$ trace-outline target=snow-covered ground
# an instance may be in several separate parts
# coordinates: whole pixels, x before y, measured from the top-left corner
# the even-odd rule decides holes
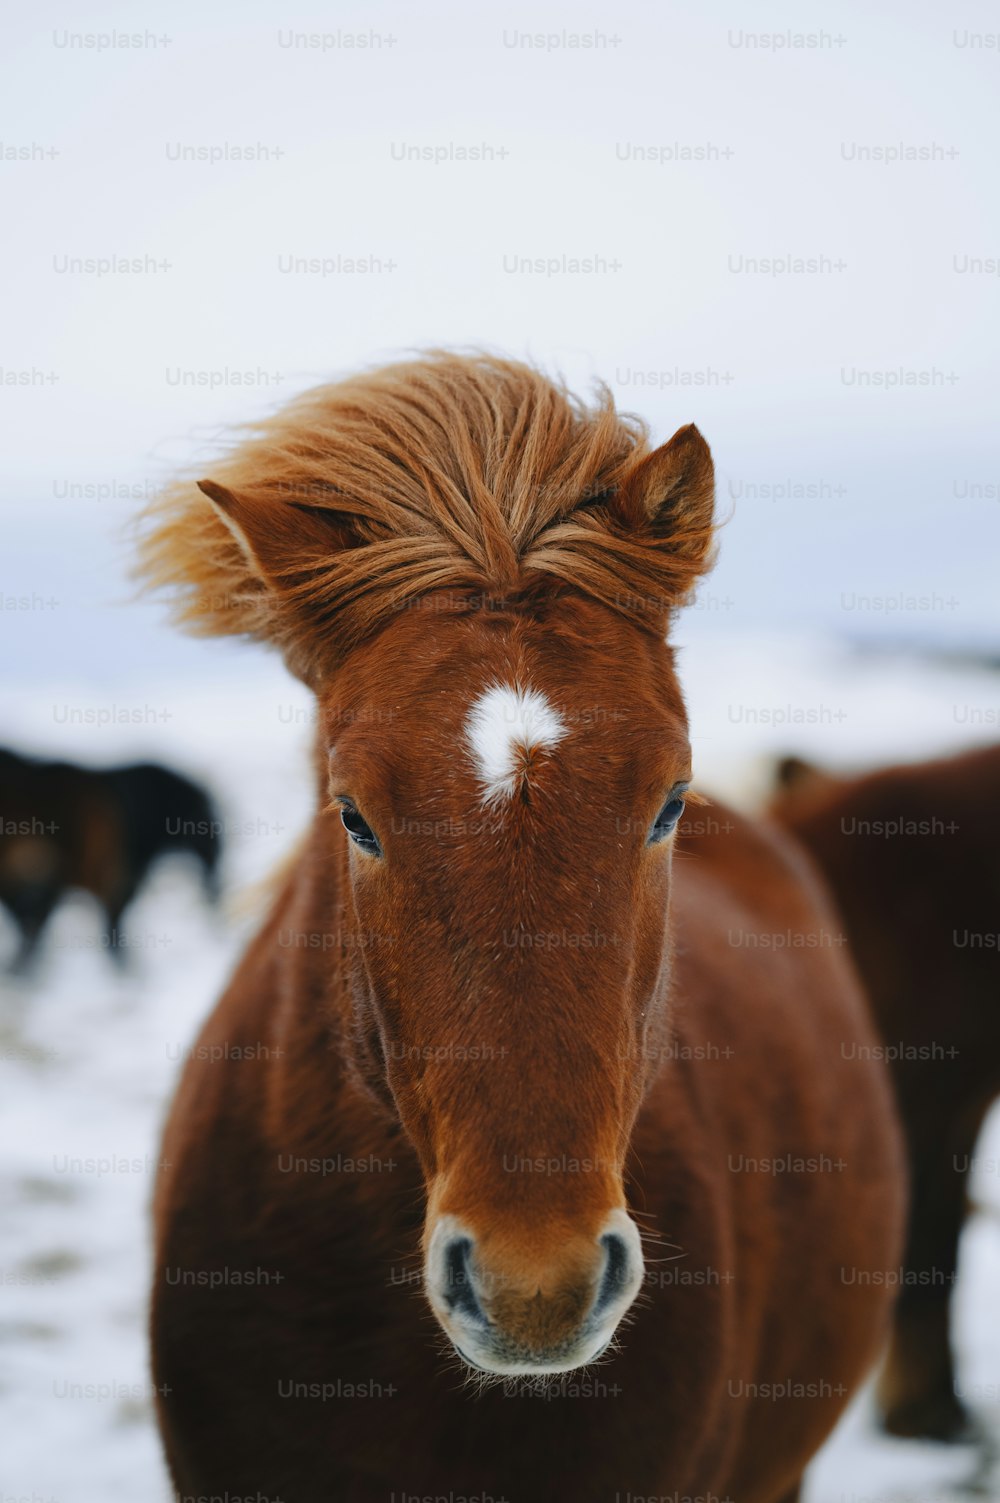
[[[6,1436],[0,1451],[0,1495],[77,1503],[152,1503],[169,1495],[151,1415],[144,1326],[148,1254],[148,1209],[160,1121],[183,1054],[254,922],[251,903],[232,902],[220,915],[207,912],[181,863],[162,866],[128,917],[132,964],[120,973],[96,944],[94,914],[84,899],[66,904],[53,924],[43,966],[32,983],[4,980],[0,1006],[0,1072],[4,1151],[0,1195],[0,1387],[6,1411]],[[704,783],[747,805],[759,797],[769,756],[791,749],[843,766],[931,754],[996,735],[1000,674],[851,651],[827,639],[715,633],[695,625],[680,632],[699,772]],[[270,658],[252,653],[211,655],[200,679],[164,667],[138,682],[131,674],[96,691],[54,679],[20,687],[6,707],[4,737],[23,746],[99,762],[153,753],[206,780],[218,793],[229,828],[228,888],[251,888],[279,859],[309,815],[309,700]],[[889,1441],[875,1434],[864,1395],[813,1467],[808,1503],[950,1503],[976,1475],[978,1459],[971,1451]],[[971,1394],[1000,1395],[1000,1221],[982,1213],[966,1233],[959,1307],[963,1383]],[[132,723],[100,726],[79,712],[101,704],[138,712]],[[997,1190],[984,1182],[973,1191],[986,1207]],[[1000,1496],[1000,1489],[979,1475],[980,1496]],[[1000,1152],[1000,1122],[987,1128]],[[1000,1428],[986,1400],[977,1407]]]

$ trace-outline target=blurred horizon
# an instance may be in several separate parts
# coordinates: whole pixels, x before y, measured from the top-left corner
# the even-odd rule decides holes
[[[9,21],[2,159],[8,212],[1,397],[8,422],[0,597],[56,597],[56,608],[0,614],[14,675],[29,678],[51,664],[100,680],[104,620],[129,671],[199,660],[164,634],[155,604],[130,605],[123,526],[142,501],[105,499],[110,490],[147,497],[174,468],[212,455],[225,431],[318,382],[428,346],[480,344],[560,370],[581,394],[600,378],[663,439],[688,420],[698,423],[717,457],[722,550],[702,608],[682,620],[684,636],[774,628],[918,645],[1000,650],[1000,461],[996,433],[999,201],[993,191],[996,39],[986,6],[806,9],[778,0],[749,18],[721,4],[656,16],[635,3],[561,16],[477,13],[447,3],[419,16],[400,3],[327,9],[310,0],[288,15],[259,0],[143,19],[113,0],[81,16],[66,0],[49,0]]]

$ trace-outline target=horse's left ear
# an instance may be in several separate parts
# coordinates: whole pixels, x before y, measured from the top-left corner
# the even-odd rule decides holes
[[[344,552],[358,542],[348,516],[331,508],[268,494],[265,490],[233,492],[215,481],[203,480],[197,484],[233,540],[228,550],[220,551],[218,529],[207,541],[206,560],[216,557],[211,581],[222,580],[222,597],[233,609],[221,609],[212,616],[213,628],[248,634],[280,648],[291,671],[315,689],[330,657],[329,647],[318,634],[313,600],[316,589]]]
[[[706,550],[710,546],[714,514],[714,467],[709,447],[695,425],[691,424],[678,430],[669,441],[640,460],[623,481],[615,500],[620,519],[630,527],[649,532],[659,540],[673,539],[697,549],[699,537]]]
[[[210,479],[197,482],[198,488],[209,500],[239,545],[248,566],[258,578],[271,587],[279,589],[295,580],[301,569],[325,557],[328,561],[348,543],[335,514],[324,508],[290,501],[263,500],[237,495]]]

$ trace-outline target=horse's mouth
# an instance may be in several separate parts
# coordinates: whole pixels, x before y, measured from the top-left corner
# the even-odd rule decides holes
[[[611,1346],[612,1336],[602,1346],[580,1362],[540,1361],[537,1366],[529,1360],[524,1366],[504,1367],[489,1367],[472,1357],[452,1338],[452,1344],[457,1354],[469,1368],[489,1376],[509,1379],[528,1378],[557,1377],[590,1365],[599,1360]]]
[[[575,1245],[576,1261],[552,1259],[552,1268],[536,1258],[526,1275],[515,1266],[519,1282],[502,1261],[485,1259],[472,1229],[452,1212],[436,1216],[425,1247],[424,1288],[434,1313],[458,1356],[471,1370],[502,1378],[537,1378],[584,1369],[599,1360],[608,1349],[621,1320],[638,1291],[644,1274],[639,1231],[623,1207],[613,1208],[596,1231],[579,1235]]]

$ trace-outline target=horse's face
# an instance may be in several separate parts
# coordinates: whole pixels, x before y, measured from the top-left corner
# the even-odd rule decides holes
[[[242,614],[209,627],[269,636],[319,694],[331,807],[318,832],[342,878],[335,898],[354,927],[350,1045],[358,1069],[397,1112],[421,1159],[429,1191],[424,1246],[427,1295],[443,1328],[468,1361],[491,1372],[518,1374],[575,1368],[601,1353],[642,1282],[640,1235],[625,1209],[623,1165],[646,1078],[647,1037],[663,1014],[667,982],[666,923],[672,838],[690,773],[685,714],[661,631],[710,562],[714,488],[711,454],[691,425],[649,453],[604,409],[586,416],[556,389],[513,366],[445,359],[387,375],[292,415],[227,469],[236,488],[200,482],[217,516],[183,514],[162,527],[146,564],[159,580],[183,574],[195,594],[187,613],[202,621],[206,556]],[[432,593],[472,582],[532,595],[510,611]]]
[[[329,755],[330,831],[348,871],[357,1036],[374,1075],[381,1075],[424,1167],[428,1192],[424,1245],[426,1294],[445,1332],[469,1363],[491,1372],[511,1374],[566,1370],[590,1361],[604,1349],[639,1289],[643,1268],[638,1230],[624,1208],[623,1165],[645,1081],[646,1038],[663,1013],[668,971],[666,924],[673,834],[691,772],[685,715],[668,648],[604,607],[566,594],[529,620],[489,608],[458,610],[432,595],[346,659],[320,700]]]

